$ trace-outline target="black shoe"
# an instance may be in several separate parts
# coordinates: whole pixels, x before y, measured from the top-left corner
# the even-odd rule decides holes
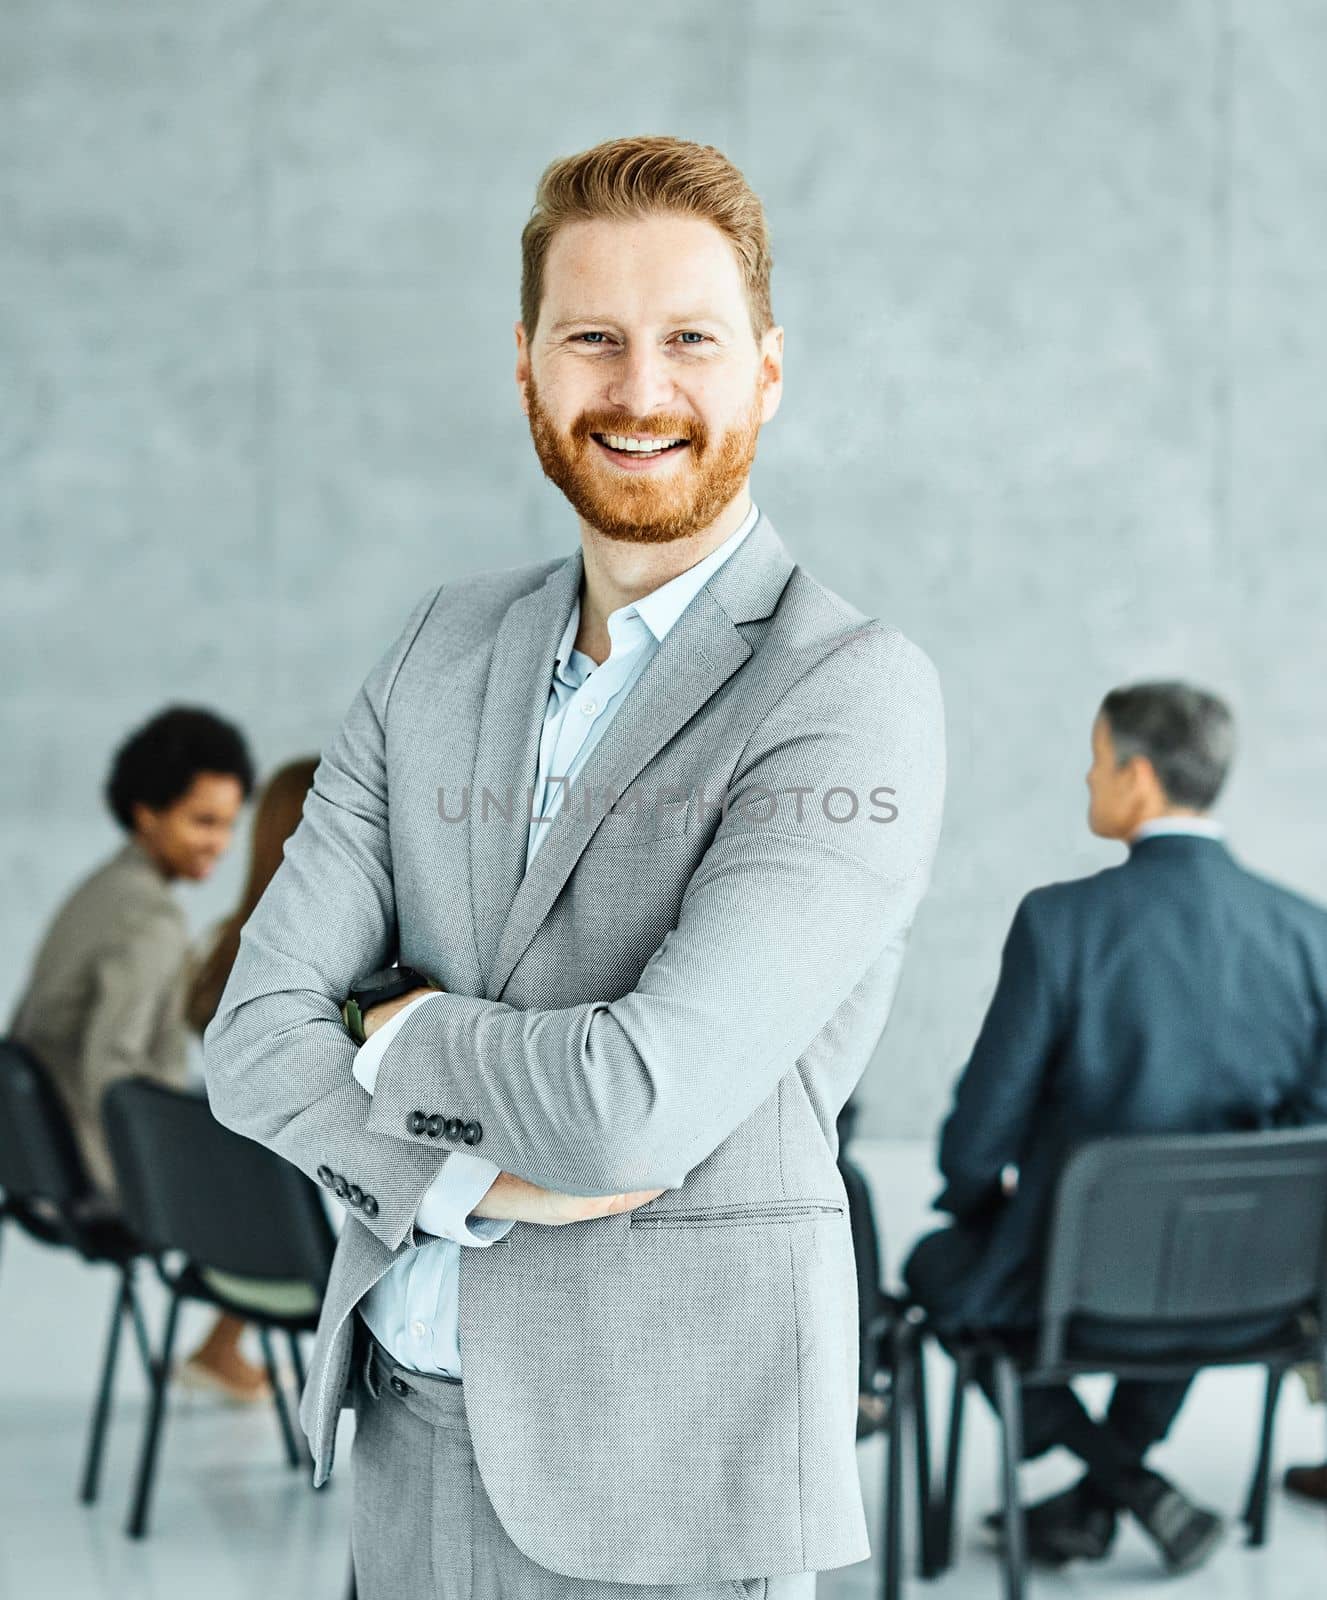
[[[1061,1566],[1074,1559],[1101,1560],[1108,1554],[1116,1533],[1116,1513],[1110,1502],[1100,1495],[1089,1478],[1085,1477],[1069,1489],[1025,1509],[1024,1520],[1028,1558],[1042,1565]],[[984,1518],[984,1526],[1003,1540],[1004,1534],[1004,1513],[998,1510]]]
[[[1141,1469],[1126,1480],[1120,1491],[1120,1501],[1130,1511],[1157,1546],[1167,1572],[1176,1575],[1194,1570],[1210,1556],[1220,1542],[1224,1531],[1224,1520],[1216,1514],[1196,1506],[1162,1476],[1147,1469]]]
[[[1286,1489],[1301,1497],[1327,1505],[1327,1462],[1321,1466],[1297,1466],[1287,1469],[1284,1480]]]

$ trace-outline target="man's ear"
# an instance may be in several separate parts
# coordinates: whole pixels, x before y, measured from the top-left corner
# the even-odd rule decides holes
[[[1146,755],[1135,754],[1125,763],[1130,779],[1134,796],[1150,800],[1158,793],[1164,798],[1164,791],[1152,762]]]
[[[761,421],[766,423],[775,415],[781,401],[783,382],[783,363],[784,329],[776,325],[767,330],[760,340],[760,351]]]
[[[522,410],[528,417],[529,411],[528,390],[527,386],[530,378],[530,370],[529,347],[522,321],[518,320],[514,326],[517,349],[517,358],[515,376]]]

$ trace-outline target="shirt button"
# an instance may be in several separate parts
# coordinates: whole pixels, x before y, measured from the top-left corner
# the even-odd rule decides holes
[[[414,1320],[411,1325],[411,1334],[415,1339],[420,1341],[424,1340],[427,1335],[428,1331],[426,1324],[420,1320]]]
[[[588,716],[592,716],[596,714],[598,709],[598,703],[591,699],[587,699],[582,702],[581,708],[582,713]]]

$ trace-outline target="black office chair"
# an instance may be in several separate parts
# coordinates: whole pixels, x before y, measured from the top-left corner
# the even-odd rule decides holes
[[[931,1474],[924,1369],[922,1363],[921,1314],[881,1288],[881,1253],[868,1184],[860,1169],[839,1148],[838,1168],[847,1192],[857,1273],[860,1326],[860,1391],[879,1396],[885,1403],[884,1419],[878,1428],[858,1426],[859,1441],[881,1430],[885,1435],[880,1581],[883,1600],[899,1600],[902,1590],[903,1546],[903,1489],[906,1433],[911,1432],[917,1488],[919,1574],[925,1578],[931,1572]]]
[[[160,1355],[153,1364],[152,1387],[127,1533],[134,1538],[145,1533],[180,1307],[185,1300],[205,1303],[255,1324],[272,1386],[275,1409],[289,1464],[298,1468],[302,1459],[282,1390],[271,1339],[273,1330],[287,1334],[297,1382],[305,1382],[297,1335],[314,1332],[336,1242],[317,1187],[296,1168],[262,1146],[216,1123],[204,1094],[174,1090],[146,1079],[130,1078],[111,1085],[103,1098],[103,1118],[126,1216],[142,1239],[170,1296]],[[276,1315],[219,1291],[204,1269],[251,1278],[308,1283],[316,1303],[296,1315]]]
[[[126,1315],[132,1322],[145,1371],[150,1378],[152,1361],[149,1339],[134,1284],[134,1261],[144,1252],[141,1243],[88,1177],[65,1106],[42,1063],[15,1039],[0,1039],[0,1226],[12,1222],[43,1244],[72,1250],[90,1264],[112,1266],[118,1279],[78,1496],[87,1505],[97,1498],[106,1431],[111,1411],[121,1326]]]
[[[937,1511],[936,1570],[952,1562],[964,1400],[979,1359],[993,1362],[1000,1428],[1005,1529],[1005,1594],[1021,1600],[1025,1582],[1025,1533],[1018,1491],[1022,1387],[1063,1383],[1092,1373],[1139,1379],[1175,1379],[1213,1366],[1260,1365],[1268,1370],[1256,1465],[1243,1514],[1250,1546],[1265,1543],[1276,1405],[1287,1369],[1303,1361],[1322,1360],[1327,1323],[1327,1128],[1249,1134],[1112,1138],[1082,1146],[1067,1162],[1058,1185],[1049,1237],[1039,1330],[1033,1342],[990,1337],[951,1343],[956,1368],[944,1492]],[[1281,1331],[1269,1339],[1224,1352],[1200,1349],[1133,1358],[1091,1347],[1092,1324],[1141,1325],[1150,1333],[1179,1324],[1219,1326],[1262,1319],[1281,1322]]]

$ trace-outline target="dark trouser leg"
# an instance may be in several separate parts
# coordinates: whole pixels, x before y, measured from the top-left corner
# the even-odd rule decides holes
[[[1182,1407],[1192,1383],[1192,1376],[1169,1381],[1122,1380],[1116,1384],[1106,1421],[1119,1440],[1133,1450],[1140,1459],[1155,1445],[1165,1438]]]
[[[953,1225],[921,1239],[904,1266],[904,1278],[914,1299],[925,1309],[942,1344],[948,1348],[947,1331],[966,1321],[966,1281],[981,1263],[988,1245],[988,1231],[978,1226]],[[1084,1424],[1094,1426],[1071,1389],[1067,1387],[1024,1390],[1022,1414],[1023,1459],[1031,1459],[1064,1442],[1066,1432],[1076,1434]],[[974,1374],[993,1408],[996,1404],[990,1361],[979,1362]]]
[[[1094,1421],[1071,1386],[1065,1385],[1023,1388],[1022,1460],[1032,1460],[1059,1445],[1068,1449],[1087,1465],[1094,1476],[1114,1481],[1118,1472],[1136,1469],[1139,1455],[1118,1439],[1108,1427]],[[976,1379],[993,1408],[998,1407],[991,1364],[985,1361],[978,1364]]]
[[[1166,1435],[1182,1405],[1192,1379],[1169,1382],[1118,1382],[1107,1418],[1099,1423],[1092,1419],[1072,1389],[1066,1385],[1024,1391],[1024,1459],[1030,1459],[1057,1444],[1069,1449],[1084,1463],[1095,1486],[1108,1500],[1121,1501],[1144,1462],[1145,1453]],[[990,1373],[979,1371],[978,1379],[994,1405]]]
[[[1111,1493],[1123,1474],[1135,1474],[1147,1449],[1164,1437],[1185,1399],[1189,1381],[1118,1383],[1109,1416],[1103,1424],[1093,1421],[1069,1385],[1023,1390],[1023,1459],[1032,1459],[1061,1444],[1081,1459],[1102,1489]],[[917,1245],[903,1271],[914,1298],[927,1309],[943,1343],[947,1324],[952,1325],[963,1317],[965,1279],[978,1267],[989,1242],[985,1228],[957,1225],[928,1236]],[[980,1362],[976,1372],[978,1382],[994,1407],[993,1373],[988,1362]]]
[[[987,1230],[955,1224],[926,1236],[915,1247],[903,1267],[903,1277],[913,1298],[926,1310],[934,1327],[940,1329],[964,1323],[966,1281],[981,1262],[987,1245]]]

